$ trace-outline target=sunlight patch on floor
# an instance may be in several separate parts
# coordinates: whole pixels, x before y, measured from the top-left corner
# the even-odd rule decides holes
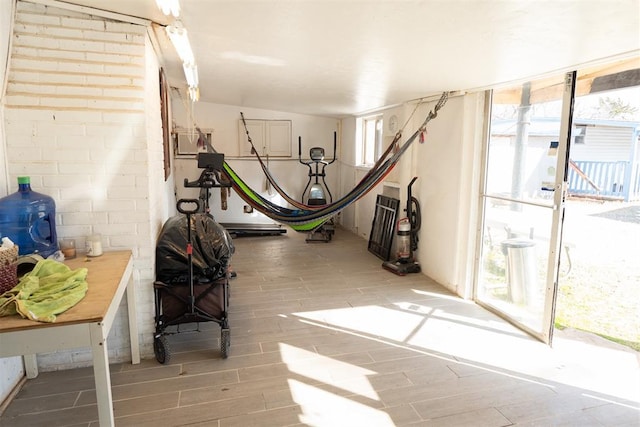
[[[588,342],[582,337],[586,334],[578,331],[558,331],[554,340],[554,350],[559,359],[558,370],[553,378],[561,382],[633,401],[640,402],[640,354],[626,347],[609,342],[599,337],[591,337],[595,342]]]
[[[419,295],[430,296],[435,298],[454,301],[458,303],[464,304],[468,304],[473,305],[473,303],[462,299],[458,296],[454,295],[449,295],[440,293],[421,290],[416,289],[412,289],[413,292]]]
[[[323,326],[341,332],[412,349],[427,354],[451,355],[455,359],[490,369],[496,368],[510,375],[533,376],[544,381],[552,381],[597,392],[603,392],[613,396],[637,401],[640,397],[640,370],[636,353],[589,344],[579,340],[573,341],[556,337],[554,349],[537,341],[509,324],[501,323],[486,313],[483,319],[472,313],[467,313],[469,305],[449,306],[445,309],[410,302],[394,303],[397,309],[377,306],[368,306],[294,313],[303,321],[317,322],[317,326]],[[600,360],[616,360],[620,362],[613,365],[603,366]]]
[[[345,309],[334,309],[293,313],[298,317],[359,332],[400,342],[407,340],[421,324],[425,318],[423,314],[417,313],[410,313],[378,306],[362,306]]]
[[[393,420],[383,411],[355,401],[351,399],[328,392],[294,379],[289,379],[288,383],[293,399],[300,407],[303,413],[300,417],[300,422],[305,425],[316,426],[354,426],[358,425],[367,426],[394,426]]]
[[[365,397],[374,400],[379,400],[379,397],[369,381],[367,377],[376,374],[376,372],[347,363],[293,346],[280,342],[279,347],[282,360],[287,366],[288,370],[298,375],[342,389],[350,393]],[[348,375],[348,381],[345,381],[345,375]]]

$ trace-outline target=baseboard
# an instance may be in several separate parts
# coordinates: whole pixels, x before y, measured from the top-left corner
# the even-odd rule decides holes
[[[21,377],[21,378],[16,384],[11,391],[0,405],[0,416],[2,416],[7,408],[16,396],[20,391],[24,385],[26,383],[27,379],[26,375]]]

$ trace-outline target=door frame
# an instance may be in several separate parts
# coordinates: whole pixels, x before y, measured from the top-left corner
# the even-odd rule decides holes
[[[491,119],[493,100],[493,91],[489,91],[485,107],[486,114],[484,142],[482,153],[482,163],[478,205],[478,220],[474,274],[473,298],[476,303],[506,320],[542,342],[551,345],[553,337],[555,314],[555,308],[558,285],[559,269],[562,239],[562,230],[567,190],[567,182],[569,153],[577,72],[576,70],[565,73],[563,82],[562,105],[558,148],[557,149],[556,170],[553,196],[551,228],[545,287],[544,305],[541,331],[535,331],[491,305],[478,299],[478,289],[480,285],[483,241],[485,237],[485,208],[487,195],[485,191],[488,173],[488,164],[489,144],[491,129]],[[512,200],[518,203],[527,203],[520,200]]]

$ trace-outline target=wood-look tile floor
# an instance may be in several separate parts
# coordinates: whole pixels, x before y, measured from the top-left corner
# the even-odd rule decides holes
[[[637,353],[596,339],[584,340],[581,334],[558,332],[552,350],[473,303],[460,299],[420,273],[400,278],[382,269],[380,260],[367,251],[367,242],[341,229],[331,243],[305,244],[303,235],[290,231],[284,236],[237,238],[233,266],[239,276],[232,281],[230,316],[232,340],[229,358],[221,359],[219,348],[220,329],[216,323],[202,323],[200,332],[170,335],[172,362],[163,366],[154,359],[144,359],[140,365],[120,364],[111,365],[114,407],[117,426],[394,426],[640,426],[640,377]],[[0,426],[98,426],[92,367],[42,374],[26,383],[0,419]]]

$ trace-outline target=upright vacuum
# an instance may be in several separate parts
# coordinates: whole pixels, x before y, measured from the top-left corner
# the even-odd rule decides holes
[[[412,273],[419,273],[421,270],[419,263],[414,259],[414,253],[417,249],[418,237],[418,231],[420,230],[421,222],[420,206],[418,200],[412,196],[411,187],[417,179],[415,176],[408,185],[407,193],[406,217],[400,219],[397,223],[397,259],[393,261],[387,261],[382,264],[382,267],[398,275],[403,276]]]

